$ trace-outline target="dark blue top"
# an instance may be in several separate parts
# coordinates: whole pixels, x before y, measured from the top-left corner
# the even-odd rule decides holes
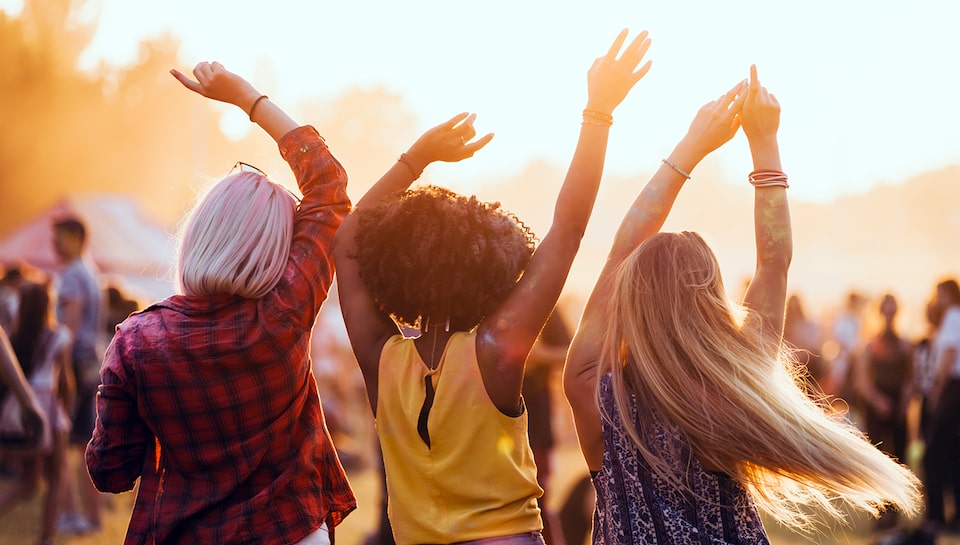
[[[626,432],[613,395],[611,374],[602,376],[600,387],[600,407],[603,418],[602,426],[604,453],[601,469],[592,476],[597,493],[597,502],[594,516],[593,543],[599,545],[770,545],[759,515],[750,496],[741,484],[726,474],[706,471],[692,453],[688,442],[679,428],[661,420],[656,426],[657,451],[671,453],[668,463],[675,468],[684,468],[683,474],[696,492],[691,493],[658,476],[646,462]],[[635,415],[639,409],[635,398],[631,404]],[[638,429],[638,420],[635,416],[630,425]]]

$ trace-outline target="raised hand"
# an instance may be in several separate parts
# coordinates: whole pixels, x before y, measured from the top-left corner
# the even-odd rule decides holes
[[[412,168],[421,170],[428,164],[435,161],[456,162],[471,157],[490,142],[494,135],[489,133],[474,141],[477,133],[473,125],[477,114],[460,113],[449,120],[426,131],[409,149],[406,155],[408,160],[412,163]]]
[[[649,60],[638,69],[637,67],[644,57],[651,44],[647,31],[641,32],[623,51],[619,58],[618,57],[628,34],[628,30],[624,29],[619,34],[605,55],[596,59],[588,73],[588,109],[610,114],[622,101],[636,83],[646,75],[652,65]]]
[[[243,78],[227,70],[218,62],[199,62],[193,70],[195,81],[176,70],[171,70],[171,74],[188,89],[205,97],[239,106],[246,111],[261,94],[248,82]]]
[[[736,133],[741,123],[741,109],[746,99],[747,81],[743,80],[717,99],[706,104],[698,111],[688,130],[686,138],[695,143],[697,153],[703,157],[715,150],[731,139]]]
[[[775,96],[759,83],[756,65],[751,65],[750,80],[745,102],[744,101],[741,116],[741,122],[745,133],[751,144],[758,140],[775,138],[779,127],[780,115],[780,105]]]

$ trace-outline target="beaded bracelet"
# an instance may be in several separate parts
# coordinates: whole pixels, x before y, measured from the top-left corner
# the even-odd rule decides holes
[[[668,166],[685,178],[687,180],[691,179],[691,175],[679,167],[667,158],[662,159],[662,163]]]
[[[405,153],[400,155],[398,161],[404,164],[408,169],[415,180],[419,178],[422,173],[422,169],[418,172],[412,165]]]

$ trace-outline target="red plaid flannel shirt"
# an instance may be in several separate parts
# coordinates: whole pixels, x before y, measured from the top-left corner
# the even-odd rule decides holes
[[[203,297],[173,296],[133,315],[121,325],[105,356],[98,395],[96,428],[86,451],[87,468],[98,490],[113,492],[130,490],[139,476],[140,486],[124,544],[284,544],[297,542],[326,522],[330,532],[357,504],[327,430],[308,353],[311,329],[334,277],[330,248],[334,234],[350,207],[344,170],[314,128],[307,126],[290,131],[279,143],[280,151],[293,170],[304,196],[295,218],[293,242],[285,271],[273,291],[258,300],[226,295]]]

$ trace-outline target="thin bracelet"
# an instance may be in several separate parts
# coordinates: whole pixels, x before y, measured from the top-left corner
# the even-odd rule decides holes
[[[422,169],[419,173],[412,165],[405,153],[400,155],[399,159],[397,160],[406,166],[415,180],[419,178],[422,173]]]
[[[266,95],[260,95],[254,102],[250,109],[248,116],[251,122],[253,122],[253,118],[254,112],[260,102],[265,99],[270,98]]]
[[[688,180],[691,179],[691,175],[666,158],[662,159],[662,163],[670,167],[679,174]]]

